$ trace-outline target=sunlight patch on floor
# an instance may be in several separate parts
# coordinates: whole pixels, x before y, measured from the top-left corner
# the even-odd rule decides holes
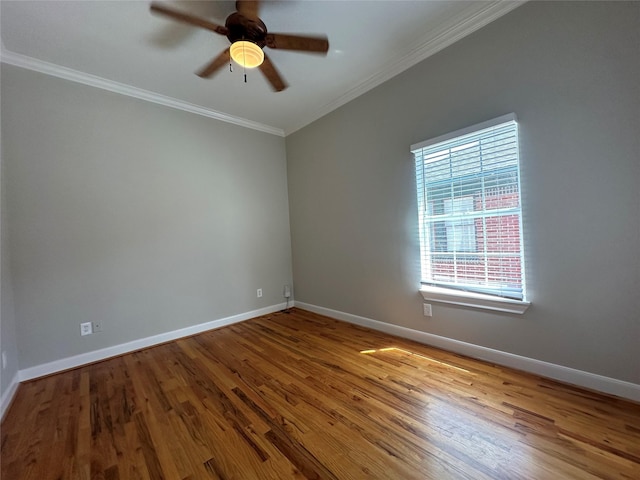
[[[468,373],[472,373],[467,370],[460,367],[455,366],[418,353],[412,352],[401,348],[393,347],[384,347],[386,348],[365,350],[360,351],[361,354],[373,354],[379,352],[396,352],[410,355],[418,357],[427,360],[427,361],[439,364],[449,368]]]

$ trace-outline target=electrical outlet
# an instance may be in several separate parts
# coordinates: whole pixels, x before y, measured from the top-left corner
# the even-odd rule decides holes
[[[1,355],[2,363],[2,367],[3,371],[5,368],[6,370],[7,362],[6,352],[3,351]]]
[[[291,297],[291,290],[289,285],[284,285],[283,294],[284,297],[288,299],[289,298]]]
[[[89,335],[93,333],[92,327],[92,323],[90,322],[85,322],[80,324],[81,334],[81,336]]]
[[[93,322],[93,333],[100,332],[102,332],[102,323],[100,322]]]
[[[263,296],[263,292],[261,288],[260,288],[258,289],[257,290],[257,297],[260,298]]]
[[[424,303],[423,306],[423,312],[424,316],[429,317],[433,316],[432,315],[432,308],[431,304],[428,304]]]

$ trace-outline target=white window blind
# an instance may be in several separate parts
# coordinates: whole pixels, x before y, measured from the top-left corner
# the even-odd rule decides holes
[[[524,264],[519,172],[518,137],[515,115],[511,114],[460,131],[415,145],[411,149],[415,157],[419,215],[419,229],[421,252],[422,284],[472,291],[520,300],[525,300]]]

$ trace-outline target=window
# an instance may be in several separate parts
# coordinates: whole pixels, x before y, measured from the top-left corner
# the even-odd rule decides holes
[[[452,218],[457,217],[457,220],[449,220],[445,221],[445,231],[444,229],[446,251],[452,253],[458,251],[473,252],[476,248],[476,240],[475,227],[473,219],[468,217],[468,213],[474,211],[474,200],[473,196],[463,196],[465,197],[447,198],[443,200],[444,209],[443,214],[448,215]]]
[[[525,292],[517,126],[515,115],[511,114],[466,129],[412,146],[416,167],[421,255],[422,285],[428,289],[433,286],[433,291],[444,289],[476,293],[475,297],[491,296],[525,303]]]

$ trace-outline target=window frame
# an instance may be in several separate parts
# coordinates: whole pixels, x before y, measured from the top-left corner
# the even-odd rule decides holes
[[[428,242],[439,243],[446,246],[445,256],[449,251],[449,242],[447,235],[449,230],[448,221],[444,219],[440,232],[445,231],[444,238],[440,237],[437,242],[432,238],[427,238],[438,234],[434,221],[431,230],[425,231],[425,223],[422,210],[433,209],[433,205],[427,204],[425,199],[418,198],[419,217],[421,280],[420,292],[425,300],[468,307],[472,307],[504,312],[521,314],[525,312],[530,305],[527,296],[525,279],[524,234],[522,222],[522,211],[520,181],[520,168],[518,130],[516,114],[511,113],[410,146],[416,164],[416,182],[418,195],[425,194],[427,183],[422,174],[425,162],[425,148],[439,146],[449,141],[453,142],[469,134],[479,133],[483,130],[509,123],[515,123],[515,144],[517,161],[515,168],[517,193],[519,202],[517,208],[519,235],[519,263],[522,298],[512,298],[494,293],[487,284],[476,287],[473,283],[453,285],[441,280],[436,281],[431,273],[434,265],[431,260],[434,249],[427,246]],[[484,254],[479,253],[477,261],[483,265],[487,265],[485,251]],[[451,196],[449,200],[453,206],[456,198],[464,198],[465,194],[457,196]],[[492,174],[481,175],[482,182]],[[444,197],[442,208],[444,213],[446,200]],[[459,244],[468,241],[456,239]],[[456,179],[452,176],[451,182],[452,186]],[[482,209],[482,215],[489,211]],[[425,268],[425,261],[429,263]],[[428,277],[431,281],[424,281]],[[443,181],[444,185],[449,181]]]

